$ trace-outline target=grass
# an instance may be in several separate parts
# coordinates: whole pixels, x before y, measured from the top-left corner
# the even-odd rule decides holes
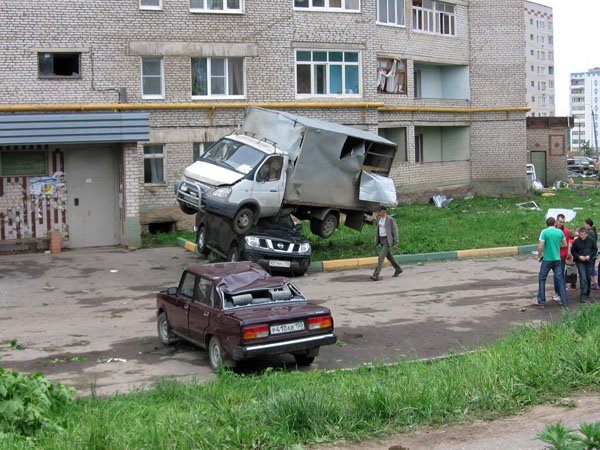
[[[6,449],[215,449],[301,449],[307,446],[336,441],[358,441],[400,431],[413,430],[424,425],[435,425],[479,419],[491,419],[520,411],[534,405],[566,397],[575,391],[600,389],[600,304],[594,304],[565,315],[561,322],[516,330],[487,348],[430,363],[410,362],[353,371],[313,371],[306,373],[268,370],[260,376],[244,376],[222,371],[217,380],[201,384],[162,380],[147,392],[137,392],[104,398],[80,398],[73,404],[58,411],[54,419],[64,430],[41,430],[29,437],[0,433],[0,445]]]
[[[540,192],[531,194],[529,198],[492,198],[478,197],[471,199],[456,199],[451,201],[448,208],[438,208],[431,204],[417,204],[403,205],[389,211],[398,221],[400,239],[398,253],[407,254],[460,250],[480,248],[536,244],[539,233],[545,226],[544,218],[548,208],[576,208],[577,216],[575,222],[567,227],[583,226],[584,218],[591,217],[600,225],[600,190],[591,188],[556,190],[555,196],[543,197]],[[360,232],[341,225],[331,239],[324,239],[312,234],[308,222],[304,222],[303,234],[309,237],[313,248],[313,261],[372,256],[379,253],[374,244],[375,225],[367,223]],[[146,235],[142,237],[144,246],[161,245],[176,245],[176,238],[180,236],[195,241],[194,231],[179,231],[165,235]],[[541,212],[518,208],[516,204],[533,200],[540,208]]]

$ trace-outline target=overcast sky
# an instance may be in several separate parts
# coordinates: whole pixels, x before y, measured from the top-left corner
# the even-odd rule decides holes
[[[575,72],[585,72],[591,68],[600,66],[600,47],[598,37],[598,31],[600,27],[600,0],[538,0],[537,3],[553,7],[555,68],[555,88],[556,116],[565,116],[569,114],[569,95],[570,73]]]

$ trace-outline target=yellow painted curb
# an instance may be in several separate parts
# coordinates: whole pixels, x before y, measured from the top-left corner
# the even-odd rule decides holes
[[[348,259],[346,260],[337,260],[323,261],[323,270],[334,270],[351,269],[355,269],[359,267],[357,259]]]
[[[374,256],[376,257],[370,257],[358,258],[358,267],[362,267],[371,266],[377,265],[378,259],[378,257]],[[385,262],[388,263],[387,259]]]
[[[193,243],[190,241],[186,241],[184,244],[184,248],[187,250],[195,253],[197,250],[197,244]]]
[[[518,254],[518,247],[499,247],[497,248],[490,248],[478,249],[462,250],[456,251],[458,260],[472,258],[498,256],[509,256]]]

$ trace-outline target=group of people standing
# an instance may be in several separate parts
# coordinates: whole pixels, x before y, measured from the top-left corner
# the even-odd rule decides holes
[[[567,294],[565,272],[567,260],[571,258],[576,266],[579,275],[580,285],[580,293],[579,300],[583,303],[589,301],[590,291],[594,289],[600,289],[598,285],[598,272],[596,268],[596,257],[598,252],[596,231],[592,219],[585,219],[585,226],[579,227],[573,234],[565,225],[565,218],[564,214],[558,214],[556,218],[550,216],[546,220],[546,227],[540,234],[538,245],[538,253],[541,264],[539,274],[539,285],[536,306],[542,306],[546,304],[545,287],[547,277],[551,269],[553,273],[554,289],[553,300],[560,301],[564,307],[568,307],[569,302]]]

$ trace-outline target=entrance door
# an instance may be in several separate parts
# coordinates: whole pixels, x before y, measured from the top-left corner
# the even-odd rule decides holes
[[[118,171],[117,164],[117,150],[113,147],[106,147],[98,146],[84,149],[73,148],[66,151],[66,163],[68,198],[67,214],[69,227],[69,244],[71,248],[118,245],[117,224],[117,184],[116,179]]]
[[[546,151],[531,151],[531,161],[535,168],[537,179],[547,188],[547,181],[546,158]]]

